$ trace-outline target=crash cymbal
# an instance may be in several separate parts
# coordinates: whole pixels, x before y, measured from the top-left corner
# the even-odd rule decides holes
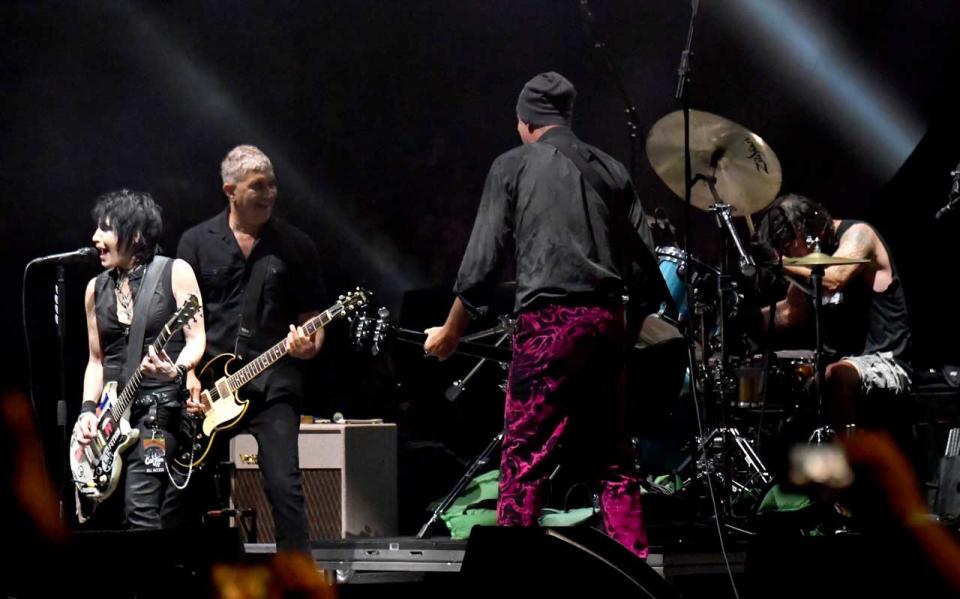
[[[764,140],[737,123],[710,113],[690,109],[690,141],[692,176],[699,174],[716,177],[716,189],[722,200],[732,206],[734,215],[745,216],[763,209],[775,199],[782,183],[782,172],[779,160]],[[651,128],[646,141],[646,154],[655,172],[677,196],[683,199],[685,194],[683,111],[676,111],[663,117]],[[706,182],[700,179],[691,188],[691,204],[702,210],[707,210],[716,202]]]
[[[796,258],[784,257],[782,263],[786,266],[810,267],[817,266],[832,266],[870,263],[870,259],[860,259],[845,257],[837,257],[817,252],[815,252],[805,256]]]

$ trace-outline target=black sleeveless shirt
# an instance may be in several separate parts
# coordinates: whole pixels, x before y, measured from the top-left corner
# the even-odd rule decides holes
[[[892,279],[890,284],[883,292],[875,292],[867,279],[859,276],[849,282],[841,291],[841,300],[837,303],[823,306],[824,347],[840,355],[861,355],[888,352],[909,371],[910,363],[911,337],[907,308],[902,283],[888,245],[877,232],[878,238],[886,250],[891,265]],[[862,221],[843,220],[837,228],[836,234],[838,239],[849,229]]]
[[[100,273],[95,282],[95,310],[103,358],[103,381],[118,381],[120,390],[127,381],[121,380],[123,367],[126,360],[128,337],[131,326],[120,323],[117,313],[116,284],[119,273],[116,269]],[[177,308],[172,288],[172,268],[174,260],[170,259],[165,264],[147,315],[148,320],[145,327],[144,345],[140,353],[144,356],[148,348],[158,336],[167,320],[173,315]],[[183,332],[179,330],[170,338],[165,350],[172,360],[176,360],[185,343]],[[155,379],[151,377],[144,377],[141,390],[150,392],[176,388],[174,383]],[[131,295],[135,301],[146,270],[146,265],[130,273],[129,284]]]

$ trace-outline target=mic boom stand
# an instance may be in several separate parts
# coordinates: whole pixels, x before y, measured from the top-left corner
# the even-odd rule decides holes
[[[510,338],[513,333],[515,322],[506,317],[501,317],[501,322],[498,326],[463,337],[463,341],[470,342],[496,334],[501,334],[501,337],[494,343],[494,347],[500,347],[502,343]],[[477,374],[482,366],[491,360],[482,357],[477,364],[473,367],[463,379],[455,380],[447,390],[445,396],[448,401],[455,401],[466,388],[466,384]]]
[[[480,468],[488,463],[490,456],[502,442],[503,431],[495,435],[484,449],[471,463],[465,472],[451,490],[439,503],[415,537],[419,539],[425,538],[432,527],[462,492],[473,478]],[[501,321],[498,326],[463,337],[463,341],[472,341],[497,334],[501,335],[494,345],[499,346],[513,334],[516,322],[507,317],[501,317]],[[454,401],[465,388],[466,384],[489,359],[481,359],[462,380],[455,381],[444,395],[449,401]]]
[[[488,463],[490,456],[503,440],[503,432],[499,432],[473,461],[449,493],[444,497],[433,511],[430,517],[417,533],[416,538],[421,539],[425,538],[432,527],[466,487],[480,468]]]

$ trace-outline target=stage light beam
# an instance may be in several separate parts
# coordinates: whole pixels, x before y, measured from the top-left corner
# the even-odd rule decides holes
[[[809,7],[802,8],[786,0],[733,0],[725,14],[731,18],[746,17],[751,30],[765,38],[763,51],[774,73],[791,72],[779,77],[796,85],[796,93],[812,98],[821,97],[829,101],[828,116],[838,130],[854,143],[856,152],[869,170],[882,177],[891,177],[909,156],[925,132],[925,125],[897,94],[872,73],[860,58],[842,44],[833,29]]]

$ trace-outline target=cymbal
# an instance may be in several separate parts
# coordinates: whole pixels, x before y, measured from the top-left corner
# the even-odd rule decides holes
[[[734,215],[745,216],[763,209],[775,199],[782,182],[782,172],[779,160],[764,140],[740,125],[723,117],[702,111],[690,110],[690,133],[691,173],[694,177],[699,174],[716,177],[716,189],[721,199],[732,207]],[[661,118],[649,131],[646,142],[646,154],[654,171],[679,198],[685,198],[684,140],[683,117],[682,111],[676,111]],[[707,210],[716,202],[706,182],[700,179],[691,188],[691,204],[702,210]]]
[[[816,266],[832,266],[870,263],[870,259],[860,259],[845,257],[837,257],[817,252],[814,252],[802,257],[795,258],[787,257],[783,257],[783,264],[787,266],[811,267]]]

